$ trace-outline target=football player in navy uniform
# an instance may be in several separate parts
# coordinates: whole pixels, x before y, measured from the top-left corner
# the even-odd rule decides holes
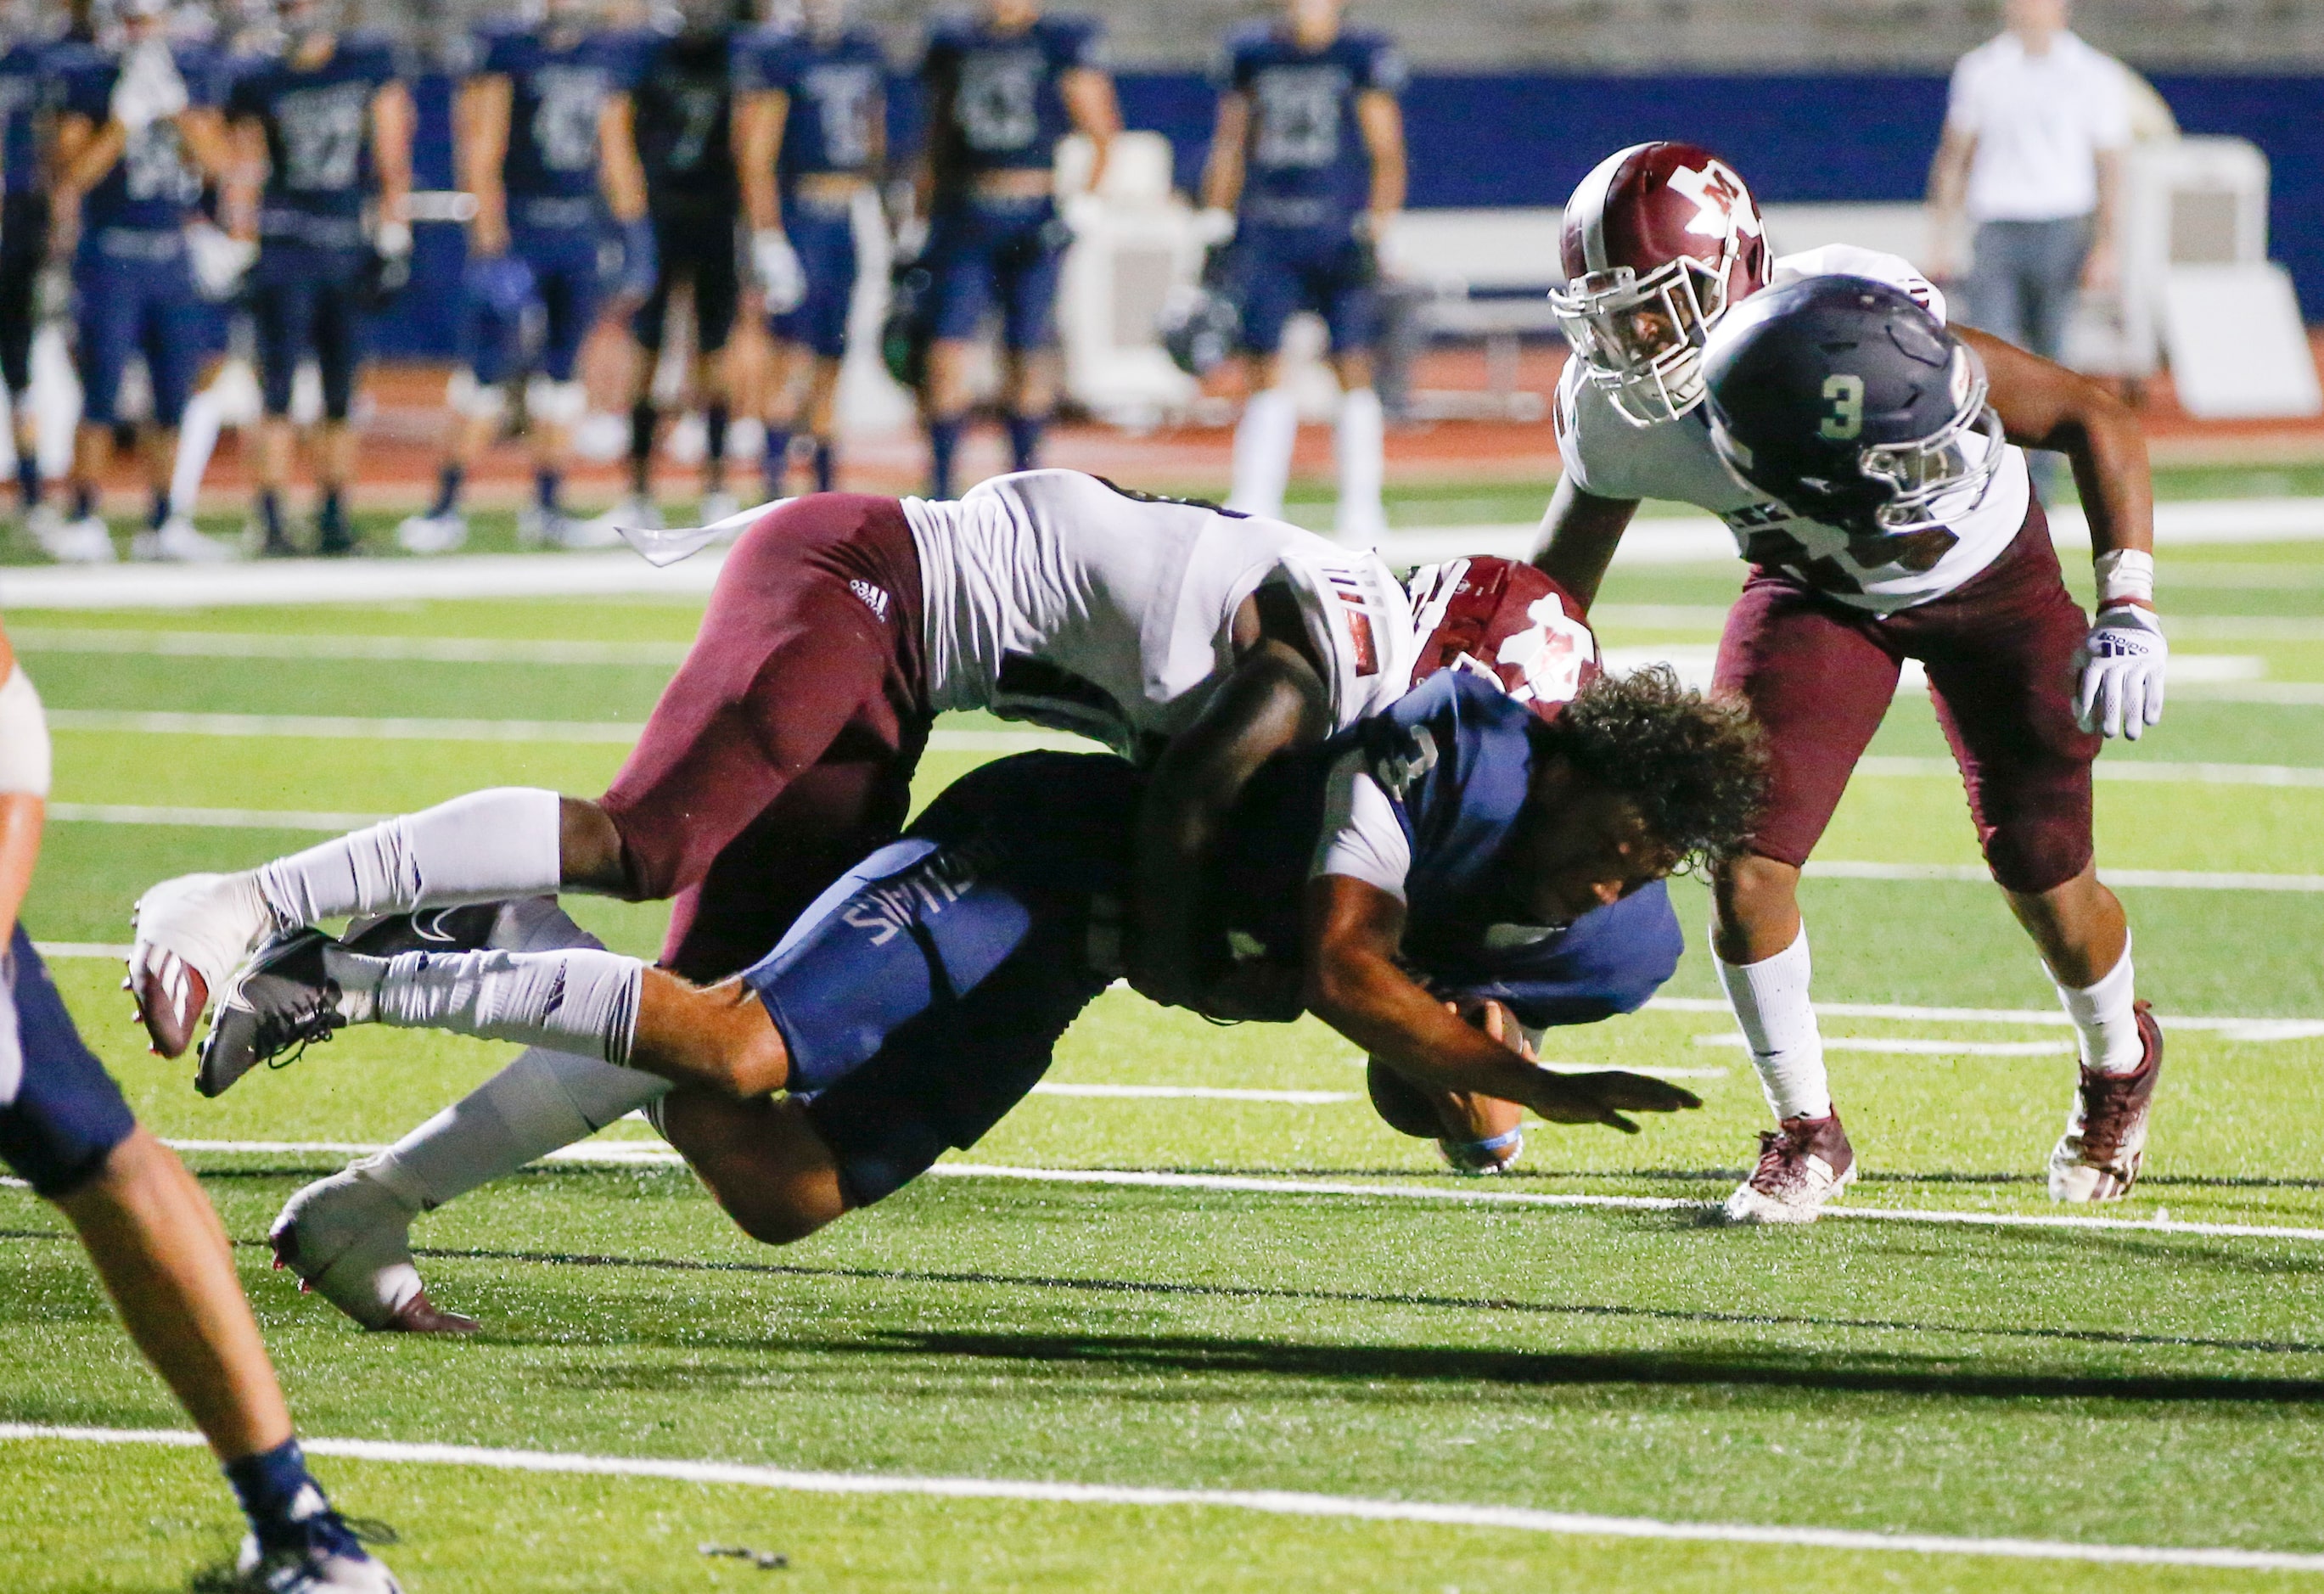
[[[280,0],[282,52],[243,63],[227,94],[226,114],[244,163],[266,171],[259,220],[260,252],[252,295],[265,415],[258,456],[257,514],[267,554],[292,553],[281,502],[295,441],[290,410],[298,367],[310,354],[318,365],[324,409],[314,453],[320,493],[314,546],[325,555],[352,552],[356,543],[346,517],[346,493],[355,468],[356,440],[348,419],[364,355],[365,297],[383,281],[408,273],[412,244],[409,214],[413,106],[393,45],[382,37],[340,31],[339,0]]]
[[[226,1232],[199,1186],[167,1147],[137,1124],[117,1085],[85,1043],[19,917],[38,859],[53,758],[42,700],[0,630],[0,1161],[59,1209],[75,1228],[132,1335],[208,1439],[248,1518],[250,1534],[239,1555],[240,1587],[325,1594],[396,1594],[396,1580],[368,1554],[307,1470],[282,1394],[238,1278]]]
[[[857,198],[879,180],[886,161],[885,57],[871,30],[848,23],[846,0],[805,0],[803,28],[764,28],[737,41],[735,70],[743,197],[752,232],[751,253],[756,286],[764,301],[777,350],[766,401],[765,488],[768,498],[781,497],[792,438],[802,428],[813,440],[813,479],[816,492],[833,490],[836,470],[835,409],[858,270],[853,217]]]
[[[198,224],[205,180],[230,187],[239,180],[218,105],[220,66],[206,47],[171,44],[166,0],[119,0],[120,45],[112,51],[76,51],[65,60],[55,146],[59,195],[78,208],[78,242],[74,262],[78,373],[85,398],[73,474],[73,523],[68,533],[88,557],[104,558],[98,495],[111,463],[123,376],[133,355],[143,356],[152,392],[152,420],[140,439],[153,494],[150,524],[132,539],[133,557],[204,561],[228,558],[231,551],[171,510],[170,474],[179,425],[210,348],[216,317],[204,294],[224,297],[257,253],[253,241]]]
[[[469,460],[493,439],[508,414],[508,386],[526,375],[525,405],[535,467],[535,494],[518,521],[520,541],[573,548],[618,542],[618,531],[606,522],[576,521],[565,514],[561,489],[572,429],[586,414],[586,398],[576,374],[577,357],[604,304],[600,226],[608,210],[622,232],[620,291],[641,302],[657,277],[644,182],[633,135],[634,40],[598,30],[595,0],[549,0],[539,25],[495,26],[478,35],[475,69],[461,88],[456,114],[462,185],[477,201],[469,234],[464,360],[447,393],[454,430],[434,504],[399,526],[398,540],[413,552],[441,552],[466,542],[467,526],[459,505]],[[537,356],[525,347],[525,322],[538,312],[546,328]]]
[[[1089,187],[1097,189],[1120,117],[1111,78],[1102,69],[1098,25],[1088,19],[1043,14],[1035,0],[989,0],[979,14],[942,19],[931,25],[920,71],[928,104],[927,143],[916,180],[917,198],[928,225],[920,263],[930,273],[932,334],[922,403],[930,442],[932,496],[953,496],[958,446],[970,410],[971,348],[989,311],[1000,315],[1006,421],[1016,470],[1031,469],[1057,393],[1055,302],[1069,233],[1054,200],[1056,149],[1065,134],[1077,128],[1097,146]]]
[[[48,159],[60,50],[69,47],[43,38],[36,32],[38,6],[17,0],[0,14],[5,49],[0,49],[0,377],[5,377],[12,414],[20,505],[27,530],[50,557],[67,561],[95,551],[66,539],[61,517],[43,502],[43,483],[38,459],[38,430],[31,402],[31,354],[36,327],[38,283],[49,256],[51,217]],[[110,557],[110,539],[98,557]]]
[[[224,1007],[214,1033],[263,1058],[351,1023],[384,1022],[559,1047],[672,1083],[647,1110],[742,1228],[767,1243],[789,1243],[902,1187],[949,1149],[972,1146],[1039,1081],[1071,1020],[1127,968],[1125,932],[1140,838],[1141,774],[1113,756],[1030,753],[991,763],[953,785],[898,841],[872,852],[803,915],[771,952],[733,980],[707,989],[604,950],[365,956],[309,929],[264,951]],[[1667,668],[1597,678],[1549,720],[1483,667],[1449,668],[1344,734],[1259,767],[1236,800],[1210,882],[1208,935],[1217,975],[1204,1009],[1219,1017],[1287,1022],[1310,1009],[1412,1088],[1519,1102],[1551,1121],[1637,1129],[1627,1113],[1681,1111],[1701,1102],[1677,1085],[1628,1073],[1557,1073],[1446,1009],[1491,1000],[1532,1023],[1582,1023],[1639,1006],[1676,961],[1653,911],[1633,936],[1625,909],[1659,907],[1643,889],[1684,862],[1726,856],[1747,836],[1759,792],[1759,748],[1747,714],[1682,688]]]
[[[724,357],[738,313],[741,286],[736,233],[740,205],[733,137],[734,0],[682,0],[674,32],[647,34],[633,90],[635,139],[642,165],[659,270],[653,290],[632,318],[632,329],[644,355],[634,373],[631,404],[630,493],[607,519],[617,526],[659,529],[664,523],[650,480],[659,419],[652,388],[677,290],[687,289],[694,318],[692,390],[704,405],[706,438],[700,521],[725,520],[741,507],[725,481],[730,394]]]
[[[2091,776],[2103,735],[2136,736],[2160,714],[2167,650],[2154,621],[2152,488],[2137,419],[2099,385],[1975,331],[1947,332],[1944,294],[1904,260],[1842,244],[1775,258],[1749,188],[1729,163],[1694,145],[1654,142],[1614,152],[1583,180],[1565,209],[1564,286],[1552,299],[1575,348],[1556,395],[1563,474],[1535,563],[1586,602],[1642,498],[1689,502],[1721,516],[1752,569],[1724,627],[1714,684],[1747,702],[1766,732],[1773,779],[1768,806],[1747,851],[1720,866],[1713,881],[1715,963],[1777,1123],[1726,1210],[1738,1221],[1807,1222],[1856,1175],[1857,1158],[1833,1101],[1811,988],[1812,958],[1797,895],[1800,874],[1895,696],[1904,659],[1920,659],[1965,784],[1986,863],[2036,946],[2080,1040],[2082,1066],[2067,1129],[2047,1164],[2053,1199],[2093,1202],[2126,1195],[2137,1171],[2163,1037],[2136,993],[2125,912],[2095,872]],[[2093,625],[2067,591],[2024,447],[2068,454],[2087,510],[2102,612]]]
[[[1240,343],[1250,364],[1249,399],[1235,437],[1231,507],[1266,515],[1280,514],[1298,425],[1295,401],[1281,383],[1277,356],[1286,319],[1303,309],[1321,315],[1328,327],[1332,364],[1344,394],[1335,432],[1340,485],[1335,527],[1343,539],[1370,544],[1383,531],[1384,414],[1374,383],[1379,248],[1405,202],[1407,168],[1400,106],[1406,70],[1391,41],[1341,26],[1344,0],[1288,0],[1283,19],[1231,35],[1220,70],[1218,118],[1203,188],[1203,235],[1213,244],[1232,241],[1231,281],[1240,300]]]

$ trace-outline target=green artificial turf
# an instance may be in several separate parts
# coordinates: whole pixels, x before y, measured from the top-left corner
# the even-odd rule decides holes
[[[506,1050],[439,1036],[358,1030],[208,1102],[189,1089],[190,1065],[146,1056],[102,958],[59,957],[59,984],[144,1120],[171,1138],[294,1147],[187,1153],[240,1244],[244,1274],[307,1434],[903,1476],[1316,1493],[1698,1522],[2324,1553],[2324,1240],[2273,1236],[1831,1220],[1802,1232],[1724,1231],[1699,1212],[1416,1200],[1406,1188],[1716,1202],[1748,1164],[1766,1111],[1702,950],[1702,889],[1674,887],[1690,949],[1665,1007],[1549,1039],[1556,1062],[1677,1070],[1706,1105],[1636,1137],[1536,1126],[1516,1177],[1466,1185],[1370,1115],[1354,1049],[1317,1025],[1217,1029],[1109,991],[1065,1038],[1052,1083],[1324,1092],[1316,1103],[1035,1094],[964,1159],[1008,1169],[1110,1169],[1354,1184],[1371,1193],[1112,1186],[939,1175],[781,1251],[743,1239],[679,1167],[547,1163],[424,1217],[414,1231],[433,1295],[488,1325],[464,1343],[366,1337],[267,1269],[263,1233],[287,1196],[346,1157],[304,1147],[388,1141],[497,1068]],[[348,1509],[401,1530],[390,1558],[414,1594],[471,1589],[1703,1589],[1818,1584],[1939,1590],[2305,1588],[2318,1576],[1553,1534],[1194,1508],[862,1496],[325,1458],[317,1468]],[[1865,1209],[2050,1217],[2039,1171],[2071,1090],[2068,1031],[2007,1018],[2055,1000],[1993,889],[1966,881],[1822,880],[1806,885],[1822,999],[1956,1010],[1827,1018],[1835,1087],[1867,1173],[1849,1200]],[[696,616],[685,604],[538,603],[18,616],[24,651],[52,708],[631,722],[646,713],[669,666],[172,659],[42,645],[43,630],[684,642]],[[599,789],[622,754],[613,742],[314,740],[60,732],[58,803],[385,813],[492,783]],[[2324,1229],[2324,1042],[2173,1029],[2145,1178],[2114,1217]],[[0,1590],[183,1589],[232,1553],[235,1512],[199,1451],[0,1440]],[[0,1188],[0,1423],[176,1430],[185,1420],[125,1341],[53,1211]],[[2324,894],[2126,888],[2144,988],[2171,1017],[2324,1018]],[[2324,788],[2101,781],[2101,867],[2324,874]],[[305,830],[56,821],[26,921],[46,942],[119,943],[135,892],[167,873],[247,864],[315,838]],[[1957,781],[1941,772],[1859,776],[1820,855],[1892,864],[1975,861]],[[2324,767],[2324,710],[2188,697],[2126,760]],[[2305,546],[2192,549],[2186,617],[2301,616]],[[1608,603],[1700,608],[1607,640],[1708,645],[1734,568],[1618,571]],[[2324,680],[2324,653],[2301,640],[2227,636],[2181,649],[2261,657],[2273,681]],[[1881,756],[1942,759],[1932,715],[1908,698],[1874,746]],[[623,949],[650,952],[662,911],[590,902],[578,914]],[[922,769],[923,798],[991,751],[937,751]],[[705,1543],[785,1554],[779,1571],[701,1553]],[[1855,1048],[1939,1040],[1935,1055]]]

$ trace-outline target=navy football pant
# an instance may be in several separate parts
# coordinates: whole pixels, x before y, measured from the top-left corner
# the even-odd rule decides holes
[[[1139,780],[1129,764],[1107,755],[1027,754],[985,765],[942,793],[902,841],[881,849],[835,883],[745,980],[760,995],[790,1049],[795,1092],[807,1098],[809,1119],[837,1161],[851,1204],[872,1204],[918,1175],[947,1149],[974,1145],[1045,1073],[1057,1039],[1112,975],[1093,968],[1088,945],[1093,904],[1122,894]]]
[[[786,202],[782,210],[785,233],[799,258],[807,286],[807,297],[795,309],[771,318],[771,329],[776,338],[805,346],[819,358],[840,359],[845,355],[849,316],[858,273],[858,256],[850,207],[811,205],[793,199]]]
[[[43,963],[20,924],[0,967],[0,1160],[30,1183],[38,1193],[54,1200],[67,1195],[98,1174],[107,1155],[134,1131],[135,1121],[115,1083],[81,1039]]]
[[[102,233],[84,243],[75,267],[78,375],[84,392],[84,420],[101,427],[116,424],[120,385],[132,356],[143,355],[150,376],[155,419],[163,427],[178,427],[201,366],[215,348],[216,316],[198,294],[182,244],[168,235],[124,231]],[[153,257],[125,252],[143,249]]]
[[[266,414],[279,419],[290,413],[298,367],[308,352],[316,355],[321,381],[325,417],[336,422],[348,419],[357,370],[363,357],[362,281],[367,263],[360,252],[322,249],[294,244],[268,244],[254,272],[252,304]]]
[[[934,336],[942,341],[975,338],[988,312],[999,309],[1002,346],[1017,353],[1047,348],[1056,342],[1055,303],[1061,277],[1065,241],[1053,199],[1002,201],[971,198],[939,207],[931,218],[928,243],[922,261],[932,275]]]

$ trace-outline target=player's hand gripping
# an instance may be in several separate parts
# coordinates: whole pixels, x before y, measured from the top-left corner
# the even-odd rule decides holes
[[[2131,603],[2103,609],[2075,656],[2077,721],[2081,730],[2137,741],[2145,727],[2157,723],[2163,709],[2168,647],[2154,614]]]
[[[1598,1123],[1631,1134],[1639,1133],[1639,1126],[1624,1112],[1673,1112],[1699,1109],[1703,1103],[1693,1092],[1658,1079],[1618,1070],[1570,1074],[1540,1070],[1533,1077],[1525,1104],[1545,1120],[1563,1123]]]

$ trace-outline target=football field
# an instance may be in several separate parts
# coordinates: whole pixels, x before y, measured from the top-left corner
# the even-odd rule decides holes
[[[414,1230],[433,1298],[486,1322],[466,1341],[367,1336],[268,1269],[265,1228],[293,1189],[416,1124],[506,1061],[507,1049],[436,1035],[362,1029],[205,1102],[182,1063],[147,1056],[118,986],[132,898],[164,875],[246,865],[364,820],[496,783],[600,790],[692,633],[699,605],[647,598],[9,613],[55,727],[58,779],[43,869],[25,915],[92,1043],[218,1203],[320,1474],[345,1509],[400,1531],[390,1562],[413,1594],[547,1589],[2324,1589],[2324,541],[2174,548],[2162,581],[2175,668],[2164,723],[2099,764],[2099,863],[2130,908],[2141,980],[2169,1039],[2145,1173],[2133,1200],[2093,1212],[2051,1206],[2040,1174],[2071,1091],[2071,1037],[2034,953],[1981,871],[1960,788],[1924,696],[1901,696],[1804,888],[1836,1092],[1866,1173],[1841,1209],[1805,1231],[1724,1230],[1705,1221],[1753,1156],[1766,1111],[1702,948],[1703,892],[1676,883],[1688,960],[1646,1012],[1549,1037],[1554,1062],[1667,1073],[1707,1104],[1634,1137],[1536,1125],[1515,1176],[1463,1182],[1371,1114],[1354,1049],[1321,1027],[1216,1028],[1112,990],[1068,1035],[1047,1084],[982,1144],[884,1204],[780,1251],[742,1238],[641,1122],[423,1218]],[[239,1520],[177,1406],[126,1342],[59,1215],[14,1184],[0,1188],[0,1590],[178,1589],[231,1556]],[[1740,573],[1733,561],[1617,569],[1594,618],[1609,647],[1702,662]],[[945,721],[920,777],[923,797],[980,760],[1056,739],[964,716]],[[621,950],[651,954],[663,910],[583,901],[576,914]]]

